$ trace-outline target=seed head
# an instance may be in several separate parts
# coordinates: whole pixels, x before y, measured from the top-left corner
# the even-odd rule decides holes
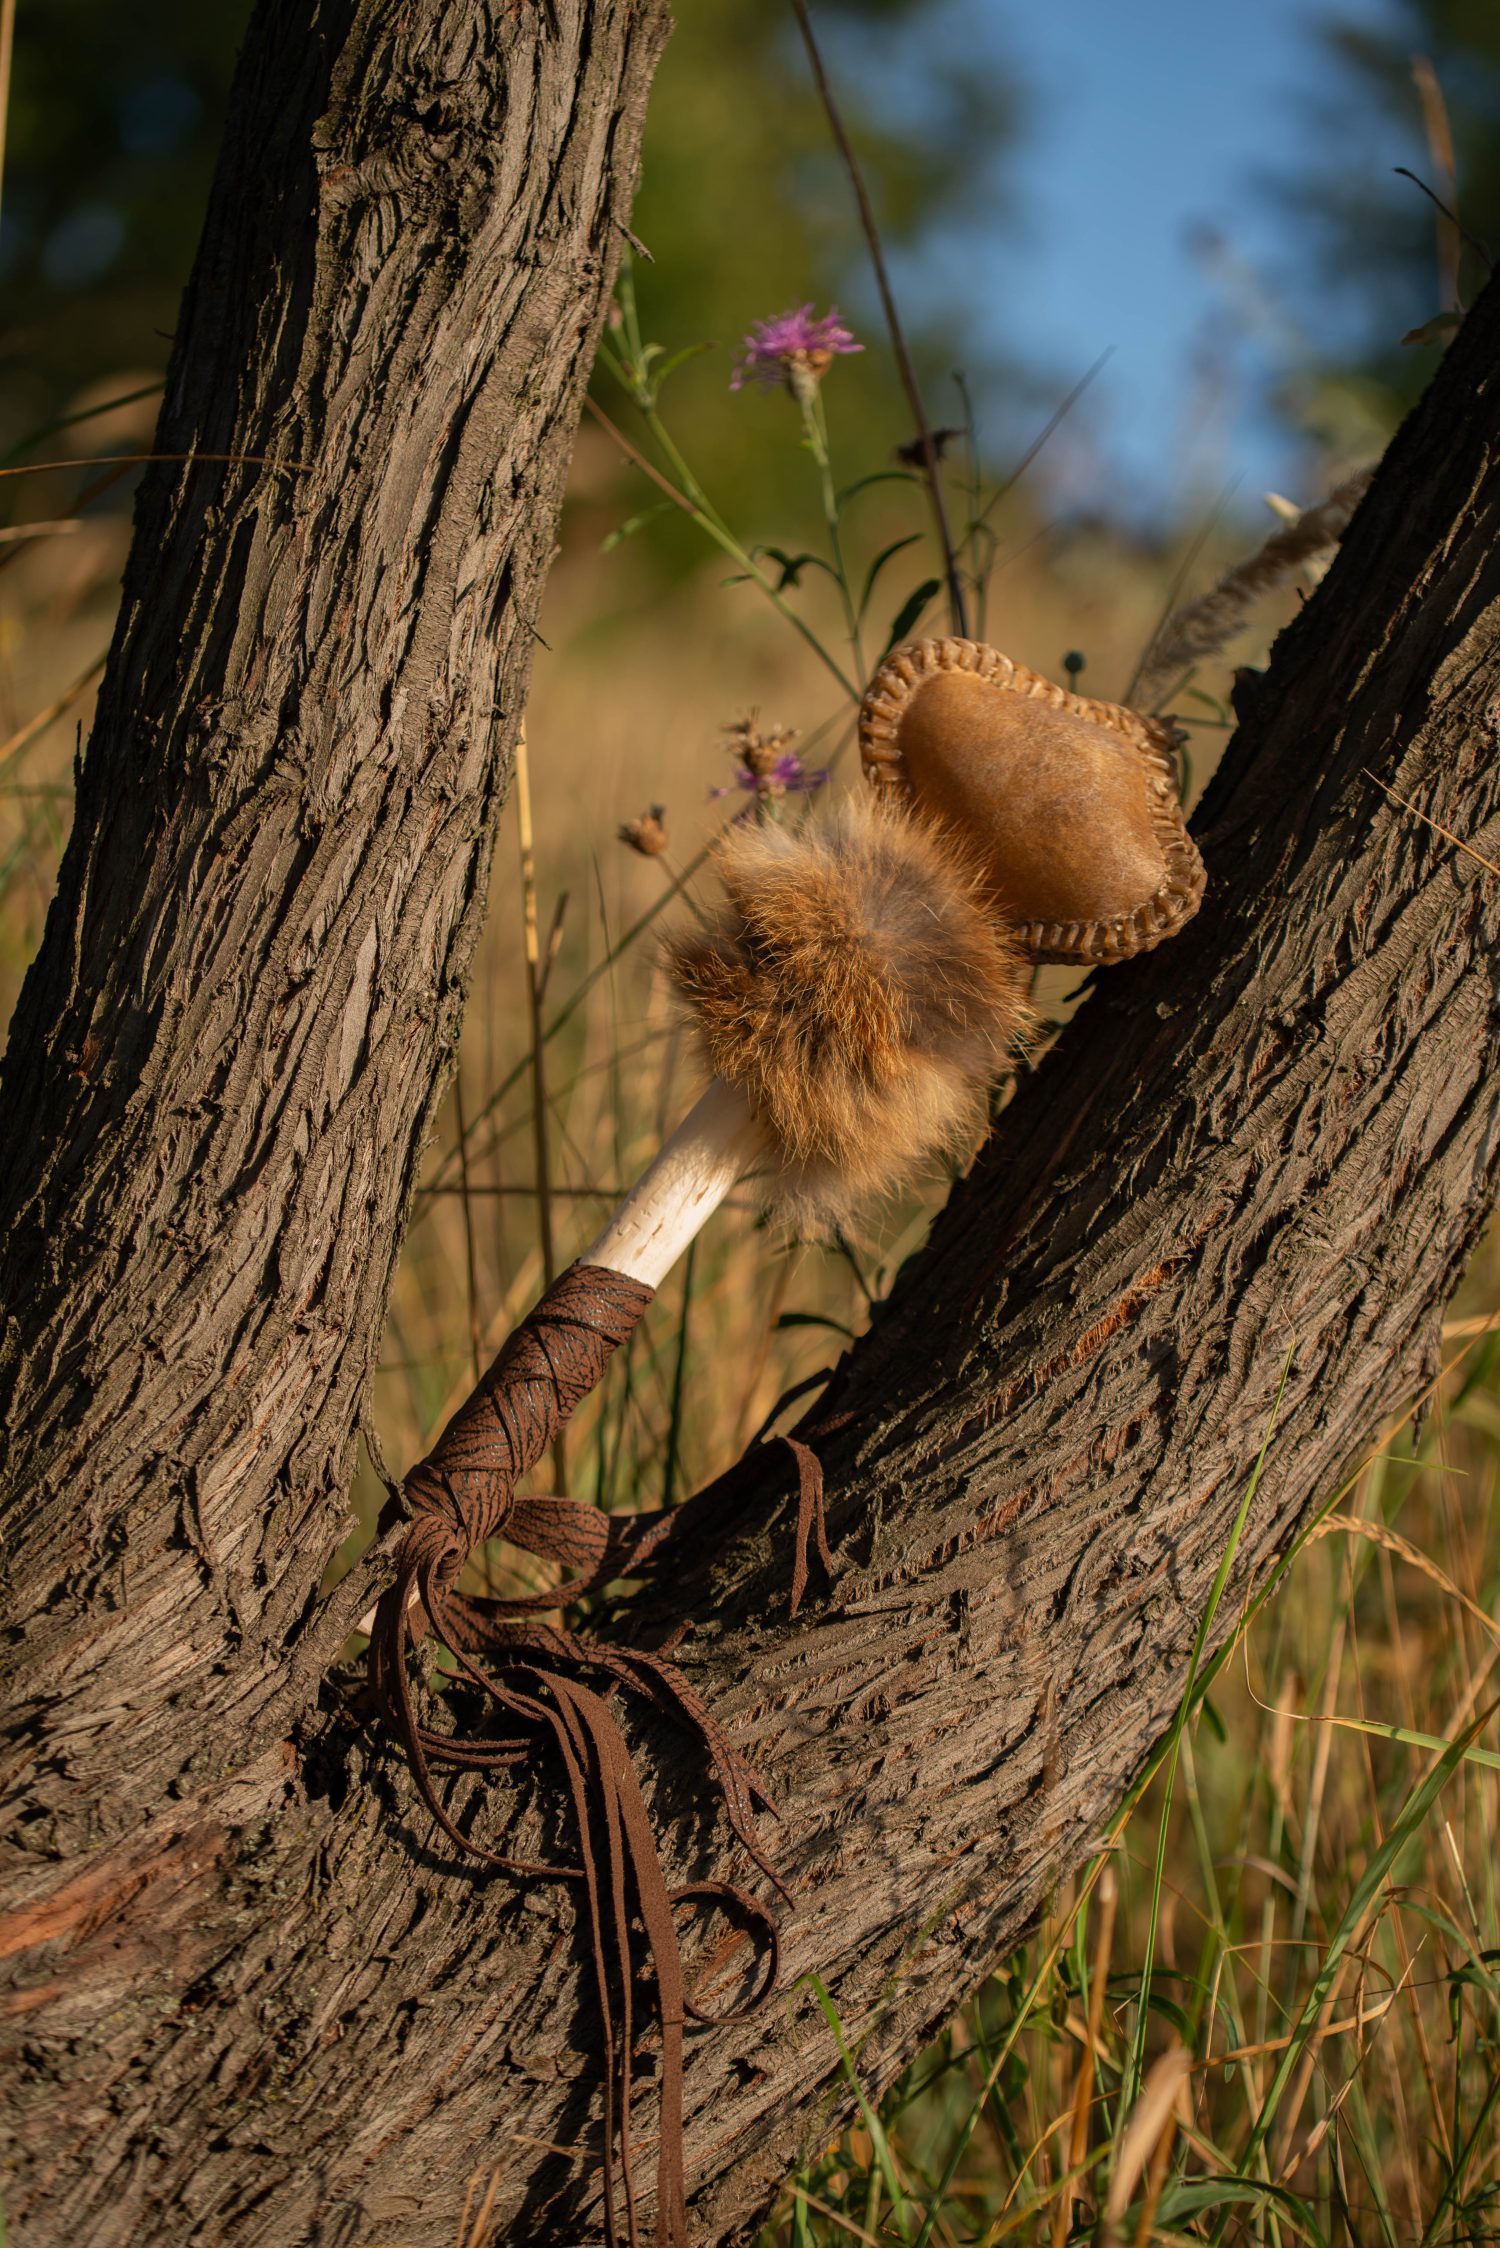
[[[657,803],[633,820],[621,824],[617,831],[619,840],[642,856],[656,857],[666,850],[669,841],[665,826],[665,807]]]

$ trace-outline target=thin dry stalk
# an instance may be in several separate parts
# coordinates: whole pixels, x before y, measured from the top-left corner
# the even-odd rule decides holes
[[[1164,2169],[1163,2142],[1169,2149],[1192,2068],[1192,2058],[1184,2046],[1176,2042],[1150,2067],[1135,2105],[1117,2141],[1114,2167],[1106,2201],[1104,2232],[1105,2241],[1118,2241],[1123,2220],[1147,2166],[1159,2158]],[[1144,2203],[1141,2216],[1149,2215]],[[1138,2240],[1147,2237],[1138,2231]]]
[[[1439,206],[1435,213],[1437,270],[1441,310],[1455,312],[1463,310],[1458,284],[1462,237],[1457,215],[1458,201],[1456,166],[1449,114],[1431,58],[1418,54],[1412,56],[1411,71],[1421,107],[1424,130],[1435,177],[1434,186],[1446,209]]]
[[[498,2191],[503,2175],[503,2166],[497,2165],[489,2174],[487,2189],[483,2200],[470,2223],[470,2206],[476,2179],[471,2179],[467,2188],[460,2223],[457,2248],[482,2248],[491,2238],[489,2228]]]
[[[155,462],[189,464],[211,463],[260,466],[283,472],[308,472],[312,464],[294,459],[282,459],[271,456],[191,450],[179,453],[136,452],[103,456],[83,456],[26,463],[0,467],[0,479],[42,473],[72,471],[82,467],[125,467]]]
[[[84,520],[78,516],[4,527],[0,532],[0,545],[9,545],[20,541],[75,533],[85,528]]]
[[[866,2248],[881,2248],[875,2235],[797,2183],[792,2189],[797,2200],[832,2223],[842,2234],[866,2244]]]
[[[1416,805],[1383,782],[1379,782],[1385,793],[1398,805],[1412,814],[1445,840],[1451,843],[1488,873],[1500,876],[1500,865],[1484,857],[1462,838],[1431,818]],[[1482,1325],[1477,1331],[1485,1331]]]
[[[1161,2197],[1179,2121],[1179,2111],[1175,2107],[1163,2130],[1152,2158],[1134,2239],[1134,2248],[1146,2248],[1151,2238],[1157,2210]]]
[[[472,1182],[468,1186],[458,1183],[425,1186],[417,1190],[419,1199],[456,1196],[465,1193],[479,1199],[508,1198],[533,1199],[537,1190],[533,1184],[524,1182]],[[629,1190],[623,1185],[571,1186],[553,1182],[550,1191],[555,1201],[571,1200],[612,1203],[620,1201]]]
[[[547,1113],[545,1046],[542,1018],[542,959],[537,901],[528,745],[524,722],[518,733],[514,757],[514,787],[517,806],[526,988],[531,1049],[533,1139],[537,1196],[538,1231],[544,1287],[550,1287],[556,1274]],[[551,1449],[557,1492],[566,1493],[566,1444],[560,1431]]]
[[[455,1070],[454,1084],[461,1196],[465,1245],[467,1307],[472,1373],[476,1384],[482,1371],[481,1329],[478,1305],[476,1250],[468,1166],[462,1064],[461,1058]]]
[[[943,494],[937,446],[920,395],[891,285],[879,234],[860,168],[838,108],[811,23],[807,0],[791,0],[831,132],[851,182],[864,238],[870,253],[900,378],[914,422],[943,560],[953,634],[967,638],[968,628],[966,606]]]
[[[3,192],[7,124],[13,47],[15,0],[0,0],[0,192]]]
[[[122,480],[129,473],[128,464],[111,467],[85,487],[73,502],[74,515],[82,522],[86,517],[86,512],[92,503]],[[28,553],[33,540],[47,531],[46,524],[16,526],[8,535],[4,551],[0,553],[0,571],[8,568]]]
[[[1479,1698],[1500,1658],[1500,1640],[1490,1647],[1483,1660],[1472,1673],[1461,1694],[1449,1720],[1452,1733],[1462,1730],[1472,1717],[1479,1704]]]
[[[1294,2153],[1301,2116],[1314,2077],[1322,2066],[1321,2048],[1325,2043],[1349,1968],[1360,1963],[1360,1949],[1372,1929],[1394,1899],[1388,1884],[1381,1896],[1357,1926],[1342,1957],[1307,2038],[1305,2050],[1287,2091],[1285,2111],[1280,2122],[1277,2153],[1271,2160],[1272,2177],[1284,2184],[1301,2158],[1301,2149]],[[1363,2010],[1356,2004],[1356,2014]]]
[[[1243,623],[1255,601],[1285,583],[1300,566],[1339,543],[1374,473],[1373,465],[1350,475],[1323,501],[1271,535],[1256,553],[1226,573],[1206,594],[1169,617],[1152,642],[1127,692],[1127,702],[1150,709],[1166,688],[1193,665],[1219,653]]]
[[[1000,481],[973,520],[972,530],[986,526],[995,509],[1045,447],[1052,436],[1113,356],[1114,346],[1109,346],[1103,351],[1067,393],[1006,476]]]
[[[1291,1940],[1293,1955],[1302,1942],[1314,1890],[1314,1863],[1320,1834],[1332,1749],[1334,1729],[1330,1723],[1338,1699],[1348,1627],[1348,1605],[1339,1612],[1330,1647],[1310,1785],[1303,1822],[1303,1838],[1299,1861]]]
[[[1423,2228],[1420,2181],[1417,2173],[1416,2150],[1421,2141],[1411,2122],[1401,2068],[1401,2057],[1392,2039],[1378,2040],[1381,2063],[1396,2124],[1395,2138],[1399,2153],[1399,2171],[1407,2202],[1413,2237],[1420,2239]],[[1393,2007],[1410,1978],[1411,1964],[1400,1930],[1400,1915],[1398,1911],[1389,1917],[1400,1941],[1402,1968],[1401,1982],[1389,2002]],[[1414,2003],[1414,2009],[1420,2021],[1420,2007]]]
[[[673,503],[690,516],[695,513],[693,504],[625,435],[591,396],[585,396],[584,406],[626,458],[647,476]]]
[[[0,745],[0,766],[19,754],[38,738],[87,691],[102,672],[107,656],[102,653],[66,691],[27,722]]]
[[[1118,1905],[1118,1882],[1112,1866],[1107,1866],[1099,1884],[1100,1919],[1091,1972],[1087,2034],[1077,2073],[1072,2110],[1072,2127],[1067,2166],[1069,2172],[1081,2172],[1088,2150],[1089,2119],[1103,2011]],[[1060,2196],[1053,2223],[1052,2248],[1063,2248],[1071,2228],[1072,2195],[1065,2192]]]
[[[1306,1540],[1309,1544],[1336,1533],[1358,1536],[1376,1545],[1382,1552],[1400,1557],[1447,1596],[1464,1608],[1491,1638],[1500,1639],[1500,1624],[1456,1585],[1452,1578],[1418,1548],[1382,1523],[1359,1517],[1332,1514],[1313,1527]],[[1399,1648],[1396,1604],[1391,1601],[1392,1647]],[[1408,1687],[1406,1691],[1409,1722],[1416,1725]]]
[[[1368,2025],[1380,2022],[1395,2004],[1400,1994],[1398,1988],[1367,2004],[1363,2003],[1348,2015],[1327,2023],[1320,2031],[1308,2033],[1308,2043],[1317,2042],[1362,2031]],[[1268,2057],[1285,2051],[1293,2043],[1293,2033],[1286,2033],[1249,2045],[1228,2049],[1222,2054],[1194,2061],[1194,2073],[1240,2065],[1252,2059]]]
[[[1429,2036],[1419,1997],[1413,1983],[1414,1961],[1406,1936],[1402,1915],[1399,1911],[1390,1914],[1388,1924],[1393,1934],[1400,1973],[1397,1995],[1405,1989],[1410,2002],[1410,2016],[1421,2071],[1429,2102],[1428,2119],[1445,2161],[1451,2162],[1451,2145],[1444,2103],[1440,2096]],[[1414,2183],[1408,2186],[1416,2207],[1419,2200],[1419,2192]],[[1408,2143],[1403,2146],[1410,2167],[1412,2161],[1412,2146]]]

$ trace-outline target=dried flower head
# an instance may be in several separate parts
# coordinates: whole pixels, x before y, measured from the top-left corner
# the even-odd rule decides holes
[[[657,803],[635,819],[621,824],[617,831],[619,840],[643,856],[654,857],[665,851],[669,842],[665,826],[665,807]]]
[[[976,876],[951,837],[876,800],[858,798],[795,830],[769,823],[733,823],[714,854],[726,897],[715,916],[671,933],[665,947],[672,980],[715,1074],[741,1088],[776,1150],[775,1174],[760,1183],[769,1203],[803,1232],[838,1225],[859,1202],[893,1191],[940,1150],[961,1146],[983,1127],[987,1089],[1028,1029],[1027,966],[1012,933],[984,901]]]
[[[755,323],[743,342],[743,356],[731,375],[731,389],[738,390],[752,379],[764,388],[783,384],[797,395],[805,395],[819,383],[836,356],[856,354],[865,349],[842,322],[835,308],[815,318],[811,301],[801,307]]]
[[[799,730],[778,723],[760,729],[757,712],[751,711],[746,717],[723,727],[738,768],[732,785],[710,789],[710,797],[721,798],[736,790],[763,798],[810,792],[828,779],[827,769],[808,770],[793,746],[799,738]]]

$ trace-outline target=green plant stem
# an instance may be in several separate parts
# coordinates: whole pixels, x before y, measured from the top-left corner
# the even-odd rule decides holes
[[[947,517],[938,451],[920,394],[893,292],[877,225],[861,172],[826,71],[805,0],[791,1],[834,141],[849,177],[862,229],[871,258],[901,383],[914,421],[944,567],[952,632],[967,638],[968,620],[957,557]]]
[[[696,1237],[688,1249],[684,1268],[682,1302],[671,1390],[670,1417],[662,1493],[662,1506],[672,1507],[678,1475],[687,1361],[689,1323],[694,1294],[695,1270],[698,1242]]]
[[[767,578],[715,508],[652,404],[640,407],[649,432],[675,474],[692,505],[695,518],[711,537],[749,574],[783,616],[788,620],[856,703],[861,694],[816,635]]]
[[[815,634],[783,598],[734,535],[665,426],[658,409],[660,378],[650,371],[656,347],[647,348],[641,334],[633,278],[633,265],[628,255],[622,261],[618,285],[623,353],[602,342],[598,356],[640,412],[652,439],[677,480],[675,487],[619,430],[591,397],[585,403],[623,451],[740,566],[813,650],[855,702],[861,690],[849,680]],[[840,550],[837,501],[829,472],[827,434],[813,386],[812,399],[818,417],[816,430],[810,422],[807,399],[801,398],[809,445],[822,472],[824,513],[829,526],[859,677],[863,679],[863,665],[858,656],[858,626]]]
[[[62,430],[115,411],[163,391],[165,383],[159,379],[130,391],[89,406],[55,417],[37,426],[0,454],[0,465],[9,465],[19,461],[27,450]]]
[[[1492,2074],[1484,2100],[1470,2132],[1454,2157],[1442,2195],[1422,2236],[1419,2248],[1434,2248],[1444,2218],[1450,2209],[1456,2207],[1463,2180],[1477,2149],[1486,2142],[1491,2120],[1500,2101],[1500,2073]],[[1471,2234],[1472,2239],[1483,2235]]]
[[[1365,1925],[1402,1849],[1427,1817],[1442,1790],[1500,1704],[1491,1704],[1451,1743],[1411,1794],[1381,1846],[1373,1853],[1326,1948],[1321,1963],[1280,2059],[1240,2164],[1247,2172],[1265,2146],[1275,2114],[1313,2033],[1342,1959]],[[1211,2248],[1220,2248],[1228,2228],[1230,2213],[1226,2207],[1211,2234]]]
[[[1265,1435],[1193,1641],[1186,1683],[1173,1722],[1166,1751],[1163,1802],[1158,1833],[1136,2019],[1120,2091],[1120,2114],[1128,2115],[1140,2093],[1150,2013],[1149,1992],[1159,1925],[1173,1787],[1184,1730],[1195,1703],[1195,1691],[1208,1636],[1219,1607],[1260,1481],[1292,1362],[1293,1348],[1288,1349]]]
[[[839,509],[832,471],[825,410],[820,386],[815,382],[797,390],[807,446],[818,469],[822,505],[836,581],[838,585],[857,677],[862,681],[866,677],[858,612],[843,553]]]
[[[860,690],[751,557],[713,507],[666,430],[654,406],[643,403],[640,390],[620,364],[604,353],[600,354],[632,396],[655,443],[681,479],[679,489],[649,461],[590,396],[584,403],[628,458],[682,508],[760,590],[809,647],[853,702],[860,701]]]

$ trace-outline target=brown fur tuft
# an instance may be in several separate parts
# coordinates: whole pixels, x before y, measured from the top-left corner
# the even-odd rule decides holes
[[[900,1186],[931,1156],[972,1139],[984,1122],[988,1087],[1028,1028],[1027,967],[1018,942],[984,905],[975,875],[948,836],[874,800],[852,799],[796,830],[769,823],[735,823],[714,853],[726,900],[706,925],[681,927],[665,941],[669,970],[714,1073],[741,1088],[777,1151],[777,1175],[763,1182],[766,1200],[799,1231],[841,1223],[855,1204]]]

